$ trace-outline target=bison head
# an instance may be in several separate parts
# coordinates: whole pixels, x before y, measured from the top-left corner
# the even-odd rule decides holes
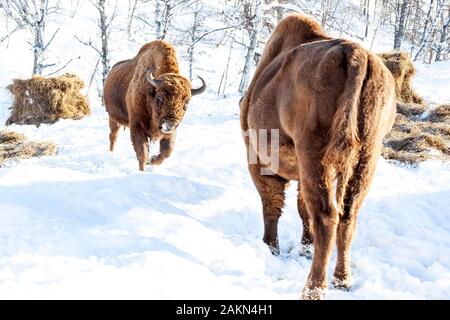
[[[152,110],[157,112],[152,112],[153,116],[153,120],[161,133],[164,134],[172,134],[182,120],[187,109],[188,104],[192,96],[203,93],[206,88],[206,82],[200,77],[199,77],[202,82],[202,86],[200,88],[196,89],[191,88],[191,83],[187,78],[175,73],[166,73],[157,78],[153,76],[153,68],[147,71],[146,79],[152,87],[150,94],[152,101]]]

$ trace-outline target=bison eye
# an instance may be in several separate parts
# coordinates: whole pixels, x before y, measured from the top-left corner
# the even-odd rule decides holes
[[[158,96],[156,100],[158,106],[161,106],[163,103],[163,98],[160,96]]]

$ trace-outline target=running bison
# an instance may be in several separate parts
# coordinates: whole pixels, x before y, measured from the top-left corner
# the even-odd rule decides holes
[[[285,189],[291,179],[299,181],[298,210],[303,222],[303,233],[301,242],[303,250],[314,244],[314,256],[310,273],[302,294],[303,299],[319,299],[324,296],[327,286],[327,268],[335,240],[337,244],[337,262],[334,273],[334,286],[347,289],[351,286],[350,248],[355,228],[357,214],[368,191],[381,150],[383,138],[393,125],[395,114],[395,90],[394,79],[378,57],[352,42],[328,37],[317,22],[302,14],[292,14],[283,19],[270,37],[248,90],[241,101],[241,125],[248,152],[256,155],[253,160],[249,157],[249,171],[262,200],[264,224],[264,242],[268,244],[274,254],[279,253],[278,244],[277,225],[285,200]],[[279,137],[279,163],[274,163],[266,160],[276,158],[270,153],[278,151],[270,145],[263,155],[256,138],[247,132],[265,132],[259,129],[266,129],[267,136],[259,135],[259,139],[266,139],[265,144],[277,133]]]
[[[114,146],[121,126],[129,126],[131,134],[131,138],[139,163],[139,169],[143,172],[145,165],[148,161],[149,145],[148,141],[160,141],[160,154],[150,159],[150,164],[159,165],[171,154],[175,141],[176,129],[184,117],[188,104],[192,96],[203,93],[206,88],[205,81],[199,77],[203,85],[197,89],[192,89],[190,81],[179,74],[179,69],[174,47],[165,41],[157,40],[143,46],[135,57],[129,60],[122,61],[113,66],[107,77],[104,87],[104,102],[109,115],[110,137],[110,151],[114,151]]]

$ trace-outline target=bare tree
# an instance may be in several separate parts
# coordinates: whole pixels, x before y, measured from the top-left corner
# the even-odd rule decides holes
[[[137,8],[138,0],[129,0],[128,3],[128,14],[127,29],[128,39],[132,38],[131,37],[132,28],[132,24],[134,19],[136,8]]]
[[[192,17],[192,23],[187,33],[189,34],[188,54],[189,70],[189,75],[192,81],[193,76],[193,72],[195,56],[195,51],[197,46],[202,40],[215,33],[220,32],[231,30],[235,29],[241,26],[240,24],[234,25],[225,26],[214,29],[208,29],[202,28],[205,19],[208,12],[206,12],[205,7],[201,0],[196,0],[195,2],[191,3],[186,7]]]
[[[225,69],[222,74],[218,89],[217,94],[225,94],[225,90],[227,86],[228,77],[229,69],[232,53],[233,46],[234,42],[232,41],[230,41],[230,45],[229,50],[227,61]]]
[[[363,14],[365,21],[365,31],[364,38],[366,38],[368,37],[370,22],[370,0],[364,0]]]
[[[328,16],[331,4],[331,0],[322,0],[321,3],[321,12],[322,10],[321,25],[325,28],[326,26],[327,18]]]
[[[449,30],[450,24],[450,5],[448,5],[446,10],[442,10],[441,17],[441,25],[439,41],[437,44],[436,55],[436,61],[440,61],[445,60],[449,51],[450,45],[449,46],[450,38]]]
[[[427,16],[427,22],[424,27],[419,47],[414,57],[414,61],[418,60],[426,46],[432,46],[428,42],[431,36],[434,36],[437,26],[436,22],[438,18],[441,14],[445,0],[436,0],[435,13],[430,13],[434,10],[431,7],[434,1],[431,0],[429,12]]]
[[[408,5],[410,0],[397,0],[396,3],[396,19],[394,35],[394,49],[396,50],[400,49],[404,30]]]
[[[112,27],[111,25],[116,16],[117,6],[117,0],[114,3],[113,11],[108,15],[107,8],[107,1],[109,5],[114,2],[111,0],[98,0],[94,1],[91,1],[92,5],[97,9],[98,13],[98,25],[100,36],[101,43],[99,49],[98,45],[95,45],[91,39],[85,41],[76,36],[75,36],[78,41],[90,47],[95,50],[98,54],[102,65],[102,83],[104,84],[110,69],[110,58],[109,41]]]
[[[191,5],[192,9],[192,14],[193,18],[191,27],[189,31],[190,37],[190,44],[188,48],[189,64],[189,76],[192,81],[193,75],[194,53],[195,49],[199,35],[200,31],[199,29],[204,18],[202,15],[202,12],[204,8],[202,4],[198,1]]]
[[[374,42],[378,32],[379,28],[380,28],[385,15],[384,14],[386,7],[382,5],[378,20],[376,23],[375,28],[373,32],[372,38],[370,46],[370,49],[374,48],[373,47]],[[374,15],[375,17],[375,14]]]
[[[73,18],[76,14],[80,6],[80,0],[71,0],[71,12],[72,10],[71,17]]]
[[[8,17],[5,13],[4,11],[0,10],[0,22],[4,23],[5,28],[5,32],[4,34],[0,34],[0,43],[2,43],[7,40],[9,40],[12,35],[16,32],[23,28],[23,26],[21,25],[16,25],[11,29],[9,28]],[[4,5],[0,3],[0,9],[2,9],[2,5]]]
[[[155,0],[155,34],[157,39],[162,39],[161,27],[162,23],[161,18],[161,1],[159,0]]]
[[[258,41],[258,37],[261,30],[262,12],[262,0],[248,0],[243,3],[243,13],[246,23],[244,24],[249,34],[245,60],[240,83],[238,91],[242,94],[247,87],[249,81],[250,73]]]
[[[8,18],[10,18],[14,21],[16,25],[13,32],[19,29],[26,29],[33,35],[33,41],[29,43],[32,48],[34,57],[32,74],[42,75],[44,69],[57,65],[55,63],[51,64],[45,64],[45,53],[55,38],[59,30],[59,28],[54,31],[47,41],[45,39],[47,23],[49,16],[58,12],[58,7],[57,2],[46,0],[29,0],[25,1],[21,0],[4,0],[1,7]]]
[[[155,33],[157,39],[164,39],[166,38],[174,16],[178,13],[178,9],[182,8],[189,4],[195,3],[197,0],[155,0]]]

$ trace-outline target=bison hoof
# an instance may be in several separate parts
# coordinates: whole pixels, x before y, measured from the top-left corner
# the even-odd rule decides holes
[[[302,300],[321,300],[325,298],[327,290],[326,288],[315,287],[309,288],[311,287],[305,287],[302,293]]]
[[[272,246],[269,245],[269,248],[271,252],[274,256],[278,256],[280,255],[280,251],[278,247]]]
[[[301,244],[300,249],[300,256],[302,256],[310,260],[313,258],[313,248],[312,244]]]
[[[277,256],[280,254],[279,243],[278,245],[278,240],[272,241],[266,240],[268,239],[263,239],[264,243],[266,243],[270,250],[273,255]]]
[[[156,156],[152,156],[149,162],[149,164],[154,165],[158,165],[163,164],[161,163],[165,160],[159,155],[154,155]]]
[[[333,280],[332,284],[334,288],[340,290],[347,291],[347,292],[351,290],[352,284],[351,277],[349,277],[345,279],[339,279],[335,277]]]

